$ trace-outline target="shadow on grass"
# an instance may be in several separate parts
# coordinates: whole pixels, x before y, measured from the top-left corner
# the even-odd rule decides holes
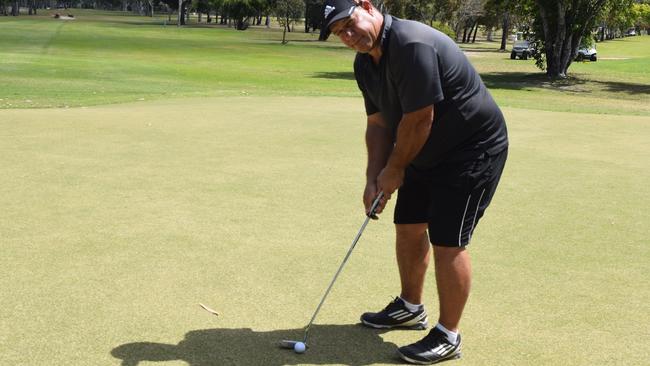
[[[277,38],[262,37],[252,38],[250,39],[258,43],[276,44],[281,46],[304,45],[308,46],[309,48],[336,51],[349,51],[348,48],[340,44],[332,42],[324,42],[317,39],[289,39],[286,44],[281,44],[282,34],[277,32]]]
[[[470,47],[466,47],[460,46],[461,50],[465,52],[469,52],[490,53],[505,54],[507,53],[504,51],[499,51],[498,47],[492,48],[484,48]],[[507,52],[508,56],[510,52]]]
[[[312,39],[291,39],[290,42],[308,43],[323,43],[323,41],[321,41],[316,38]]]
[[[370,365],[376,363],[401,364],[396,355],[396,344],[385,342],[379,335],[386,331],[373,330],[357,325],[315,325],[310,329],[309,348],[304,354],[297,354],[290,350],[279,348],[279,342],[284,339],[291,340],[302,340],[304,329],[265,331],[254,331],[248,328],[236,329],[210,329],[191,331],[177,344],[142,342],[123,344],[113,349],[110,355],[122,361],[121,366],[136,366],[141,362],[162,362],[176,360],[181,360],[192,366],[251,365],[262,365],[273,366],[303,364],[340,364],[354,366]]]
[[[482,73],[481,78],[489,89],[498,89],[521,90],[533,88],[538,88],[569,92],[589,93],[593,91],[600,91],[616,93],[624,93],[632,95],[643,94],[650,94],[650,85],[625,82],[592,80],[575,77],[570,77],[566,79],[556,80],[549,79],[544,73],[504,72],[493,72],[489,73]]]
[[[615,92],[624,92],[630,94],[650,94],[650,85],[646,84],[640,84],[620,82],[616,82],[610,81],[606,82],[598,81],[593,81],[596,83],[603,86],[606,91]]]
[[[348,72],[318,72],[314,73],[312,77],[314,78],[331,79],[353,80],[355,80],[354,72],[350,71]]]

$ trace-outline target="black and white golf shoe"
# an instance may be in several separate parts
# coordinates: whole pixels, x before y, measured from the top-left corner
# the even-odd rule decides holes
[[[373,313],[369,312],[365,313],[361,316],[361,323],[370,327],[383,329],[390,328],[401,328],[418,329],[422,330],[428,328],[428,317],[424,307],[415,312],[412,312],[407,309],[402,299],[396,297],[393,301],[386,306],[383,310],[377,313]]]
[[[448,360],[457,359],[461,357],[461,339],[459,334],[456,344],[452,344],[441,330],[434,327],[429,334],[419,341],[410,345],[405,346],[398,348],[398,355],[407,362],[414,364],[432,364]]]

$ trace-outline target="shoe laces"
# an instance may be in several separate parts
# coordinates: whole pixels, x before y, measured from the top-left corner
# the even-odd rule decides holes
[[[395,308],[400,305],[398,303],[399,297],[396,296],[394,299],[392,299],[390,303],[385,307],[383,311],[389,311]]]
[[[430,332],[425,337],[415,343],[422,348],[430,349],[434,348],[443,343],[447,344],[451,344],[444,335],[434,330]]]

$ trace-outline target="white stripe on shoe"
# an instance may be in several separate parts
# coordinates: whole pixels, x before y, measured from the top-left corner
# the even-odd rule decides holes
[[[409,313],[405,313],[407,314],[403,314],[399,316],[394,316],[393,318],[397,320],[402,320],[409,317],[410,316],[412,315]]]
[[[453,345],[448,344],[446,345],[441,345],[439,346],[435,349],[432,351],[434,352],[441,356],[442,356],[454,347]]]
[[[395,318],[405,314],[407,315],[410,314],[401,309],[396,311],[392,313],[387,314],[391,317],[394,318]]]

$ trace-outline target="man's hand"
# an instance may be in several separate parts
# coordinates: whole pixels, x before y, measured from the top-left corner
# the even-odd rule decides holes
[[[363,200],[366,214],[369,214],[371,208],[374,201],[378,197],[380,191],[375,183],[368,183],[365,188],[364,193]],[[385,194],[380,201],[380,202],[374,213],[379,215],[383,210],[387,202]]]
[[[380,173],[377,179],[377,190],[384,192],[384,199],[388,200],[395,191],[402,185],[404,177],[404,169],[394,168],[389,165],[387,165]]]

